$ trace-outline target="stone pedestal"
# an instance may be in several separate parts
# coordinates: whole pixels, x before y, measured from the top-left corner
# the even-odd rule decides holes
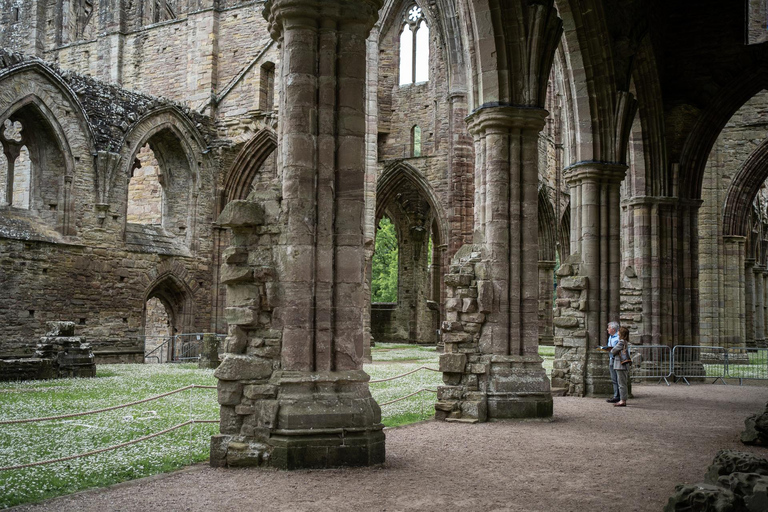
[[[366,38],[376,19],[381,0],[269,0],[264,7],[272,35],[281,45],[281,96],[278,148],[278,176],[282,187],[275,197],[228,203],[218,222],[232,230],[232,246],[224,252],[221,281],[227,285],[226,317],[230,330],[224,358],[216,373],[221,411],[220,434],[211,439],[211,465],[216,466],[268,465],[285,469],[372,465],[384,462],[384,437],[379,408],[369,393],[368,377],[362,370],[366,333],[363,319],[367,312],[364,199],[365,167],[365,88]]]
[[[201,355],[198,365],[201,368],[214,369],[218,367],[220,363],[219,356],[219,352],[220,344],[219,339],[215,334],[207,333],[203,335]]]

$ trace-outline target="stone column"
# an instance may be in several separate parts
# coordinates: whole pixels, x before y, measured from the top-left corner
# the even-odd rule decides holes
[[[579,308],[585,313],[585,335],[583,380],[583,392],[588,395],[603,395],[613,393],[608,367],[608,355],[595,349],[607,340],[606,326],[609,321],[619,321],[620,294],[620,185],[626,173],[626,165],[594,162],[587,162],[574,165],[564,170],[564,176],[570,188],[573,207],[571,213],[574,225],[580,226],[580,231],[572,235],[571,254],[578,254],[579,277],[584,278],[587,289],[585,304]]]
[[[768,266],[763,266],[762,271],[763,294],[762,299],[763,303],[762,318],[763,324],[764,348],[766,345],[764,344],[768,343]]]
[[[746,237],[741,236],[723,236],[724,250],[723,286],[724,292],[722,314],[724,318],[724,328],[720,338],[719,345],[725,348],[744,346],[744,267],[744,253]]]
[[[755,347],[755,324],[754,319],[755,305],[755,283],[754,274],[755,258],[746,258],[745,263],[745,342],[747,347]]]
[[[384,462],[384,440],[379,407],[369,393],[368,375],[362,370],[365,338],[364,317],[367,313],[365,286],[365,120],[366,38],[376,19],[381,0],[269,0],[264,7],[272,35],[281,45],[281,115],[278,145],[282,191],[278,216],[279,235],[261,228],[263,241],[248,232],[245,202],[232,201],[225,209],[219,223],[233,228],[235,243],[250,244],[249,254],[241,250],[227,252],[225,263],[243,271],[222,282],[252,281],[266,273],[256,265],[260,252],[268,247],[273,256],[275,281],[264,286],[271,311],[270,327],[260,336],[253,326],[267,315],[253,312],[265,306],[260,283],[256,289],[238,286],[237,293],[228,293],[228,305],[238,299],[248,307],[232,308],[227,352],[237,351],[246,355],[227,354],[216,373],[219,381],[219,400],[222,405],[222,434],[212,439],[211,460],[212,465],[269,465],[285,469],[372,465]],[[279,352],[270,359],[254,357],[265,343],[264,335],[280,338]]]
[[[553,287],[554,279],[554,270],[556,262],[552,261],[539,261],[539,344],[548,346],[553,344],[553,299],[554,291]]]
[[[764,312],[765,308],[764,277],[765,268],[761,265],[755,265],[752,270],[754,278],[754,339],[756,346],[760,347],[765,345],[765,316]]]
[[[543,127],[547,113],[545,109],[501,106],[480,108],[469,117],[469,128],[475,139],[478,162],[483,162],[476,169],[482,184],[481,202],[475,204],[475,224],[478,228],[482,257],[488,272],[487,280],[492,287],[492,303],[487,305],[487,316],[479,340],[479,351],[486,356],[488,365],[487,402],[488,418],[533,417],[547,417],[552,415],[552,400],[549,382],[542,367],[538,351],[538,155],[538,135]]]

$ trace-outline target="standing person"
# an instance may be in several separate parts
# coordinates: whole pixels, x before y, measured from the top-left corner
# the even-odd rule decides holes
[[[607,345],[603,347],[599,347],[603,350],[610,351],[609,364],[609,371],[613,388],[613,397],[606,400],[609,403],[617,403],[621,401],[618,383],[618,377],[615,369],[614,368],[614,356],[612,349],[619,343],[619,336],[618,332],[621,325],[617,322],[613,321],[608,323],[607,330],[609,336]]]
[[[611,359],[613,363],[613,368],[617,378],[620,400],[613,405],[619,407],[626,406],[626,402],[628,394],[628,390],[627,386],[629,371],[629,364],[625,364],[629,359],[629,329],[622,326],[619,330],[619,339],[615,346],[611,349]]]

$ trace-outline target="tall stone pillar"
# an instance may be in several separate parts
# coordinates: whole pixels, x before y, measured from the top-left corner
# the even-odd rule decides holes
[[[763,306],[762,315],[763,329],[764,343],[763,347],[765,347],[768,342],[768,266],[763,266],[762,271],[763,294],[762,295]]]
[[[755,309],[754,305],[755,301],[755,289],[754,268],[755,262],[754,258],[746,258],[745,263],[745,342],[747,347],[755,347],[755,327],[754,316]]]
[[[572,235],[571,256],[559,273],[562,278],[558,297],[558,316],[555,320],[556,365],[566,376],[565,381],[571,394],[602,395],[612,393],[607,354],[596,349],[607,340],[606,326],[609,321],[619,321],[620,295],[620,185],[626,173],[626,165],[595,162],[585,162],[564,169],[564,176],[570,188],[572,223],[580,229]],[[572,296],[570,290],[578,290],[579,295]]]
[[[754,278],[754,339],[756,346],[761,347],[765,345],[765,316],[764,312],[765,308],[764,277],[765,267],[759,265],[755,265],[752,270]]]
[[[723,261],[725,266],[723,270],[724,284],[724,299],[722,313],[724,317],[723,330],[720,337],[719,345],[725,348],[744,346],[745,321],[745,300],[744,271],[745,267],[744,260],[744,255],[746,237],[740,236],[723,236],[724,256]]]
[[[500,106],[480,108],[469,117],[469,128],[476,140],[476,184],[475,223],[476,253],[470,255],[469,263],[476,262],[474,273],[478,283],[476,302],[460,287],[471,284],[470,272],[453,268],[445,282],[451,289],[446,303],[447,333],[444,337],[445,353],[440,362],[446,384],[457,384],[457,388],[442,387],[437,397],[444,403],[450,397],[453,408],[460,407],[463,414],[481,420],[497,418],[548,417],[552,415],[552,398],[549,384],[538,351],[538,154],[538,134],[543,127],[547,113],[544,109]],[[474,340],[477,353],[468,356],[465,349]]]
[[[222,433],[212,439],[211,465],[269,465],[287,469],[370,465],[384,462],[384,440],[379,407],[369,393],[368,376],[362,369],[364,352],[364,317],[367,313],[365,286],[365,124],[366,38],[376,19],[381,0],[268,0],[264,13],[269,22],[271,34],[280,43],[281,87],[278,172],[283,186],[279,202],[259,210],[245,201],[232,201],[221,214],[220,223],[233,229],[235,247],[225,252],[222,282],[228,283],[228,352],[217,372],[222,413]],[[278,221],[266,229],[252,219],[260,210]],[[278,351],[264,351],[267,341],[279,339]],[[262,267],[272,257],[274,269]]]
[[[553,299],[554,291],[553,287],[554,279],[554,270],[556,262],[552,261],[539,261],[539,344],[548,346],[553,344]]]

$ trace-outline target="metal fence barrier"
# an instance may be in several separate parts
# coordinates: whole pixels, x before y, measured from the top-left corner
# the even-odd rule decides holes
[[[768,349],[764,348],[729,348],[726,353],[727,359],[726,373],[728,378],[738,378],[741,386],[744,380],[768,380]]]
[[[630,350],[631,358],[633,362],[631,372],[631,378],[636,380],[643,379],[656,379],[660,382],[663,380],[669,387],[670,383],[668,379],[672,376],[672,349],[665,345],[631,345]]]
[[[724,379],[727,375],[728,357],[726,349],[722,347],[704,346],[677,345],[672,350],[673,365],[672,373],[690,386],[689,379],[705,380],[714,377],[713,384],[719,380],[726,384]]]
[[[221,343],[227,336],[223,334],[203,333],[185,333],[172,336],[148,336],[144,337],[146,349],[144,359],[147,363],[153,362],[160,363],[176,363],[192,361],[196,361],[200,359],[203,349],[203,342],[204,336],[211,335],[216,336]]]

